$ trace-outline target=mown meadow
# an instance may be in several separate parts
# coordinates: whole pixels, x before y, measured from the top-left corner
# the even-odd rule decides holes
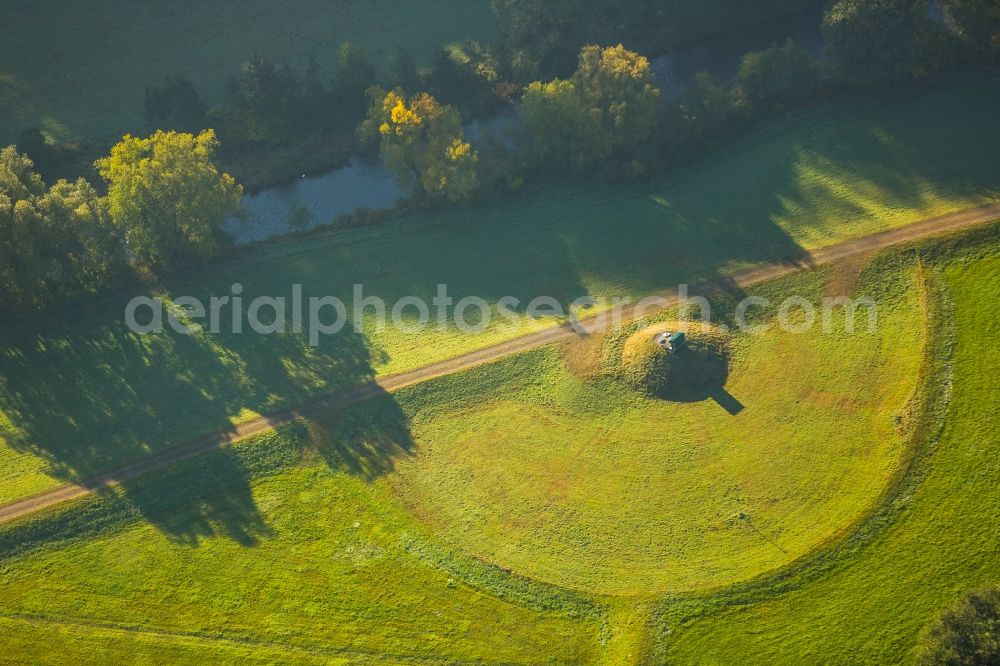
[[[935,329],[932,382],[927,390],[934,402],[931,422],[908,481],[876,522],[814,568],[805,568],[790,578],[690,603],[666,603],[660,612],[659,639],[663,657],[673,663],[724,663],[798,664],[804,661],[867,664],[910,664],[921,631],[968,590],[1000,582],[1000,528],[997,519],[998,494],[996,446],[1000,439],[995,413],[1000,391],[995,343],[1000,327],[995,301],[1000,284],[1000,262],[995,243],[989,249],[929,265],[928,271],[941,303],[940,326]]]
[[[528,601],[518,605],[469,583],[501,572],[435,546],[393,500],[387,489],[320,456],[351,447],[347,441],[318,449],[306,426],[301,424],[136,481],[124,489],[5,531],[0,639],[7,655],[71,659],[82,647],[104,658],[123,650],[155,661],[254,658],[267,662],[402,663],[430,659],[462,663],[486,660],[533,664],[538,654],[561,663],[593,660],[599,647],[600,617],[590,602],[526,582],[510,594]]]
[[[920,289],[915,276],[907,275],[879,300],[878,330],[870,332],[864,315],[847,334],[842,310],[831,314],[829,332],[818,326],[803,335],[784,331],[774,324],[763,334],[733,333],[727,378],[670,399],[643,396],[613,374],[621,359],[621,340],[638,327],[631,324],[601,340],[575,340],[566,351],[580,361],[575,345],[596,346],[603,370],[580,374],[567,367],[562,350],[551,348],[399,393],[397,400],[409,417],[415,455],[402,457],[390,481],[408,509],[453,545],[523,575],[553,584],[601,594],[650,596],[720,588],[792,562],[835,538],[874,506],[905,458],[908,432],[897,423],[915,392],[925,334]],[[825,271],[782,284],[786,291],[819,303]],[[668,318],[659,328],[677,328]],[[409,407],[419,393],[427,397]]]
[[[245,302],[258,295],[288,296],[292,284],[301,283],[306,296],[335,294],[350,305],[353,283],[391,304],[404,295],[431,299],[442,282],[455,299],[474,294],[494,303],[504,295],[527,301],[542,294],[568,302],[578,297],[638,297],[682,283],[713,279],[762,261],[800,258],[806,250],[994,200],[1000,183],[1000,158],[984,136],[995,130],[1000,92],[992,80],[976,79],[902,98],[829,106],[770,125],[745,140],[668,179],[598,189],[568,188],[445,212],[412,214],[373,228],[323,234],[252,249],[202,271],[162,284],[153,291],[163,297],[227,295],[233,283],[241,283]],[[5,326],[0,334],[0,501],[9,501],[104,471],[206,432],[380,375],[404,371],[494,343],[555,321],[525,321],[518,331],[491,326],[483,334],[469,335],[455,327],[412,334],[390,327],[377,331],[369,310],[362,334],[342,333],[309,347],[305,335],[195,334],[138,335],[122,322],[128,294],[101,304]]]
[[[601,338],[541,349],[375,399],[318,421],[297,423],[0,529],[1,638],[21,656],[70,654],[83,648],[103,657],[129,650],[154,660],[253,659],[266,662],[633,663],[666,652],[679,663],[725,662],[750,650],[786,662],[905,654],[918,628],[972,580],[988,580],[996,558],[991,506],[990,424],[981,416],[995,390],[989,342],[998,323],[982,302],[998,285],[994,224],[961,247],[890,251],[867,266],[835,266],[756,287],[748,293],[778,302],[783,296],[868,295],[880,306],[875,333],[862,324],[846,337],[838,315],[829,333],[734,333],[728,379],[709,396],[667,401],[644,396],[621,384],[614,372],[622,340],[652,321],[628,325]],[[727,595],[752,594],[777,571],[806,576],[818,563],[821,576],[781,594],[743,597],[743,611]],[[857,609],[878,608],[904,630],[890,640]],[[721,325],[738,293],[720,293],[714,300]],[[849,651],[859,636],[851,627],[869,632],[870,652]],[[773,325],[774,311],[760,310],[751,323]],[[939,440],[934,437],[942,408],[951,417]],[[759,613],[748,635],[745,614]],[[657,315],[666,323],[684,312]]]

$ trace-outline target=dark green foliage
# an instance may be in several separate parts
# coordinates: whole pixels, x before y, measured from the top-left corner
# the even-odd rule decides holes
[[[651,0],[637,3],[643,6],[652,6],[656,9],[640,16],[635,25],[640,31],[644,25],[655,27],[657,37],[673,47],[710,36],[723,34],[799,12],[814,8],[822,3],[815,0],[769,0],[765,2],[752,2],[745,0],[701,0],[697,3],[686,0]]]
[[[730,136],[743,125],[744,118],[741,113],[738,95],[734,89],[719,82],[707,73],[702,72],[696,75],[694,83],[680,98],[668,116],[663,138],[667,141],[671,151],[683,159],[710,145]]]
[[[422,87],[423,83],[417,67],[416,60],[410,52],[399,45],[394,52],[392,62],[391,76],[393,87],[398,87],[411,94],[415,92]]]
[[[703,0],[699,2],[684,0],[599,0],[493,0],[493,8],[504,28],[506,50],[516,79],[523,83],[540,78],[566,75],[572,68],[578,49],[588,43],[625,43],[631,48],[642,51],[662,51],[712,35],[720,34],[777,17],[817,6],[817,0],[777,0],[765,3],[740,0]]]
[[[334,112],[337,116],[336,123],[344,129],[353,129],[364,117],[368,107],[366,90],[377,81],[374,67],[357,46],[348,42],[341,45],[335,67],[335,79],[332,92]]]
[[[989,588],[968,593],[957,605],[943,614],[929,629],[923,638],[917,660],[918,666],[990,666],[1000,663],[1000,588]]]
[[[736,86],[742,101],[752,113],[761,115],[781,111],[801,101],[810,99],[819,87],[819,67],[817,61],[790,38],[783,46],[776,46],[760,52],[747,53],[742,59]]]
[[[465,119],[469,119],[491,115],[504,103],[510,101],[506,93],[516,88],[507,78],[498,58],[491,48],[473,40],[461,45],[453,45],[438,50],[434,55],[431,69],[426,84],[430,93],[443,102],[459,109]]]
[[[164,83],[145,88],[145,112],[148,123],[158,129],[197,132],[207,127],[207,107],[202,101],[190,80],[182,74],[167,78]]]
[[[962,38],[968,42],[978,54],[995,64],[1000,64],[1000,4],[993,0],[944,0],[943,6],[946,16],[955,27]]]
[[[242,75],[232,83],[230,92],[235,109],[253,119],[254,123],[264,133],[259,137],[264,140],[279,138],[291,130],[295,112],[299,109],[299,103],[301,95],[301,83],[288,65],[281,67],[262,55],[254,54],[250,61],[244,65]]]
[[[24,130],[19,137],[16,147],[19,152],[27,155],[35,165],[34,170],[47,182],[54,182],[62,177],[72,181],[81,176],[90,178],[93,174],[90,163],[92,158],[88,159],[85,154],[91,146],[84,146],[79,143],[64,143],[45,133],[39,127],[32,127]]]
[[[242,76],[229,82],[229,101],[226,106],[211,109],[208,123],[216,129],[221,143],[220,160],[249,187],[267,185],[312,170],[322,169],[346,160],[359,147],[355,139],[355,129],[367,110],[366,90],[376,82],[376,71],[359,47],[346,43],[339,48],[332,79],[327,84],[317,58],[309,57],[303,73],[286,64],[280,65],[264,56],[256,55],[244,66]]]
[[[55,302],[96,292],[120,274],[124,266],[124,255],[119,238],[111,223],[104,204],[92,186],[81,178],[74,183],[61,180],[48,189],[34,170],[31,160],[10,146],[0,151],[0,309],[8,313],[23,314],[39,310]]]
[[[823,25],[829,69],[836,78],[848,83],[866,87],[884,86],[921,76],[926,72],[928,64],[923,51],[930,42],[934,27],[928,15],[929,9],[928,0],[840,0],[832,6],[824,17]]]

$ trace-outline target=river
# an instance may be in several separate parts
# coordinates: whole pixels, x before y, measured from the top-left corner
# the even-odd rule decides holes
[[[246,244],[330,224],[340,215],[349,214],[361,208],[384,209],[393,207],[408,196],[381,164],[356,157],[343,166],[314,176],[307,176],[264,189],[243,199],[243,216],[227,221],[226,230],[238,244]],[[823,44],[820,30],[821,10],[794,14],[779,21],[744,29],[734,34],[697,42],[650,61],[659,84],[667,99],[673,98],[692,83],[697,72],[704,71],[723,81],[736,76],[742,56],[749,51],[760,50],[792,38],[813,55],[820,56]],[[510,110],[493,118],[475,120],[466,127],[467,135],[472,142],[487,128],[499,131],[517,124],[517,110]]]

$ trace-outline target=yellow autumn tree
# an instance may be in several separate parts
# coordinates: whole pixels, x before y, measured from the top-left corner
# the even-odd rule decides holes
[[[110,155],[95,162],[99,173],[108,185],[107,201],[111,219],[122,232],[131,255],[155,268],[173,269],[183,265],[199,263],[214,255],[224,238],[223,225],[227,217],[239,208],[243,188],[228,174],[220,171],[215,161],[215,153],[218,143],[213,130],[206,130],[196,136],[188,133],[158,131],[146,139],[127,135],[111,149]]]
[[[586,46],[581,50],[578,68],[570,79],[531,83],[523,96],[523,115],[532,153],[535,161],[550,168],[567,168],[580,171],[620,161],[630,161],[649,138],[657,120],[661,96],[648,60],[620,45],[610,47]]]
[[[438,198],[456,201],[467,199],[477,187],[476,167],[479,157],[464,137],[460,115],[453,107],[440,104],[432,95],[421,93],[407,100],[400,90],[386,91],[373,89],[371,108],[359,131],[364,139],[378,142],[383,161],[403,187],[416,187],[418,192],[430,198]]]

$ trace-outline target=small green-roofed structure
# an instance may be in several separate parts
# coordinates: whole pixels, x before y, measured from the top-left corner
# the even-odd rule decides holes
[[[680,331],[674,332],[660,332],[654,336],[654,341],[662,348],[671,353],[675,353],[684,347],[686,343],[686,337],[684,332]]]

